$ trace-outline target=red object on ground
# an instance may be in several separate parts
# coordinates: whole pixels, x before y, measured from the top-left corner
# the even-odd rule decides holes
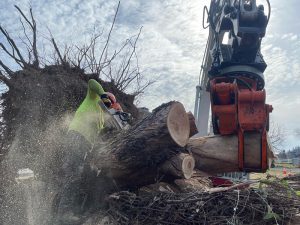
[[[220,177],[210,177],[208,178],[212,181],[213,187],[229,187],[235,185],[235,183],[234,183],[229,179],[224,178]],[[235,188],[238,190],[240,190],[249,188],[250,184],[245,183],[239,187]]]
[[[287,176],[285,175],[287,175],[287,171],[286,168],[283,168],[283,175]]]
[[[233,182],[231,180],[220,177],[210,177],[210,181],[211,180],[214,187],[225,187],[232,186],[233,184]]]

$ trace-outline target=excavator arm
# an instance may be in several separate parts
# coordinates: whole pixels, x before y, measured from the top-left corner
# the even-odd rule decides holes
[[[201,93],[210,92],[210,98],[212,126],[214,134],[227,135],[238,135],[238,150],[239,170],[249,172],[264,172],[268,169],[267,156],[267,132],[269,128],[269,113],[272,112],[272,106],[266,103],[266,93],[264,87],[265,83],[263,73],[267,66],[260,51],[261,43],[262,39],[265,35],[267,26],[270,16],[270,5],[268,0],[266,1],[269,8],[267,16],[263,5],[257,5],[255,0],[212,0],[209,9],[205,6],[204,11],[207,16],[209,35],[203,61],[200,84]],[[200,101],[204,101],[203,95],[199,97]],[[201,107],[201,103],[197,107]],[[200,114],[197,118],[201,118]]]

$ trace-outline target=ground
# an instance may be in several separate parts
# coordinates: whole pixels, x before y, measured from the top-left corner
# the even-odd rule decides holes
[[[250,173],[250,179],[264,179],[269,175],[270,175],[274,176],[278,178],[282,178],[291,175],[300,174],[300,168],[297,168],[293,166],[290,164],[286,165],[284,165],[284,167],[276,165],[276,167],[275,168],[271,168],[265,173]],[[284,172],[285,170],[286,172],[286,173]]]

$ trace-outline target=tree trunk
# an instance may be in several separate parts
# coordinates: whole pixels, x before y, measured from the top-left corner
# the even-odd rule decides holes
[[[238,137],[235,135],[228,135],[226,136],[211,136],[190,138],[188,143],[187,148],[190,152],[192,152],[195,159],[195,168],[206,173],[213,174],[229,172],[235,172],[239,171],[238,164]],[[250,165],[258,165],[258,162],[260,162],[260,157],[252,151],[247,151],[247,163]],[[252,141],[247,141],[247,149],[257,149],[257,144],[260,140],[254,137],[250,140]],[[269,147],[268,152],[268,156],[270,162],[273,154]]]
[[[93,165],[97,167],[101,171],[99,177],[104,176],[112,178],[116,182],[118,186],[137,186],[154,183],[157,175],[159,165],[178,153],[186,151],[183,147],[187,144],[190,130],[188,117],[182,104],[178,102],[170,102],[155,109],[153,113],[132,127],[127,131],[119,135],[108,142],[103,144],[97,151]]]
[[[198,133],[198,129],[195,123],[195,118],[193,114],[191,114],[193,113],[189,111],[187,114],[188,114],[189,121],[190,125],[190,137],[191,137]]]
[[[193,172],[195,165],[195,161],[192,155],[181,153],[177,155],[172,157],[172,158],[163,163],[163,164],[160,168],[161,171],[165,174],[169,174],[177,178],[183,178],[188,179],[192,177]]]

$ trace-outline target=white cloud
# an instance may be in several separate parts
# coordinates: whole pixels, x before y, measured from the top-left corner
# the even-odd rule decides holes
[[[290,39],[292,41],[294,41],[298,39],[298,35],[292,35]]]

